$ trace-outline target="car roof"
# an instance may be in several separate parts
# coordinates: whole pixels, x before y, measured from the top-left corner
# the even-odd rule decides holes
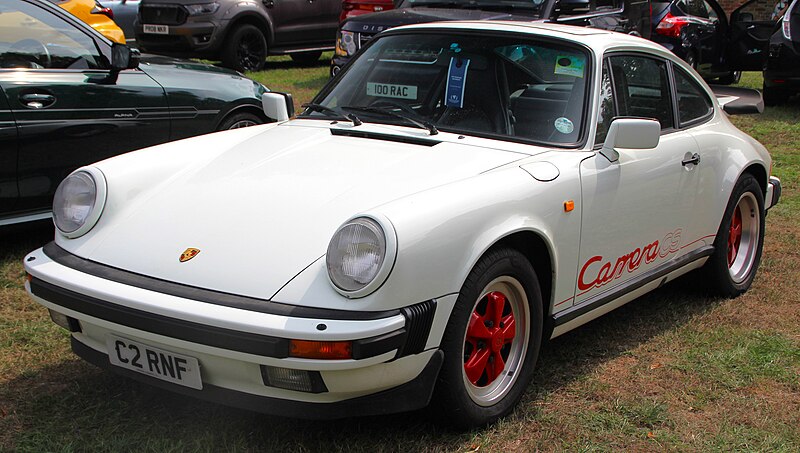
[[[403,26],[392,28],[389,32],[399,32],[417,30],[467,30],[513,32],[559,38],[584,44],[600,55],[610,50],[644,50],[675,60],[672,53],[659,44],[653,42],[640,37],[593,28],[538,22],[502,21],[458,21],[436,22]]]

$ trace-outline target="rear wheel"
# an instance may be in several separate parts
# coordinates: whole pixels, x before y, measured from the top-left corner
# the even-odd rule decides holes
[[[490,423],[510,412],[521,398],[532,376],[541,343],[543,314],[539,284],[532,266],[522,254],[512,249],[495,249],[484,256],[471,272],[460,292],[442,341],[445,357],[436,390],[435,401],[445,420],[459,427],[474,427]]]
[[[725,85],[729,85],[738,83],[741,78],[741,71],[731,71],[724,76],[718,78],[718,83]]]
[[[237,27],[230,34],[225,43],[222,55],[222,61],[224,66],[243,72],[248,71],[257,71],[263,68],[267,54],[267,45],[265,37],[261,30],[255,26],[248,24],[234,26]]]
[[[236,129],[265,123],[263,119],[254,114],[245,112],[231,114],[223,120],[218,128],[218,131]]]
[[[787,90],[781,88],[771,87],[767,87],[766,84],[763,88],[763,98],[765,105],[770,106],[774,106],[784,104],[787,100],[790,94]]]
[[[293,61],[299,64],[304,65],[309,65],[318,62],[322,54],[322,51],[310,51],[308,52],[301,52],[293,53],[290,55]]]
[[[735,186],[714,243],[715,250],[705,266],[709,275],[709,281],[715,291],[726,297],[735,297],[745,292],[751,286],[759,264],[762,251],[765,219],[763,193],[755,178],[749,174],[744,174]]]

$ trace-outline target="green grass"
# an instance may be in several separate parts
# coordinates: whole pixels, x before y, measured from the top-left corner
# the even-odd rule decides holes
[[[800,451],[800,255],[797,251],[800,244],[800,105],[796,102],[755,115],[731,117],[734,123],[767,146],[774,158],[773,172],[784,181],[782,202],[768,215],[764,257],[755,283],[747,294],[732,300],[711,298],[697,290],[698,282],[691,275],[676,281],[544,346],[533,382],[514,414],[487,428],[463,433],[442,428],[431,410],[389,416],[312,422],[273,417],[211,404],[152,388],[98,369],[76,358],[69,350],[68,334],[50,321],[45,309],[29,299],[23,290],[23,255],[52,238],[52,227],[39,225],[0,233],[0,451],[41,452],[103,451],[206,452],[272,451],[650,451]],[[296,106],[308,101],[328,79],[328,66],[324,56],[317,65],[297,68],[286,58],[270,59],[267,71],[248,74],[275,90],[294,93]],[[762,82],[758,73],[746,73],[740,85],[759,88]]]

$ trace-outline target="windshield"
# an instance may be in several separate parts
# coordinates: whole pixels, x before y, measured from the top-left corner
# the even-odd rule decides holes
[[[498,36],[458,35],[451,31],[446,34],[423,33],[390,35],[381,37],[363,51],[341,75],[326,86],[315,99],[313,108],[308,108],[300,118],[319,118],[337,116],[343,118],[352,113],[365,122],[389,123],[413,127],[412,119],[433,132],[437,130],[575,147],[580,142],[591,67],[587,51],[565,41],[523,38],[518,35]]]
[[[495,9],[512,10],[518,9],[527,11],[532,10],[539,10],[546,0],[403,0],[397,4],[397,8],[431,7],[442,8],[440,7],[451,8]]]

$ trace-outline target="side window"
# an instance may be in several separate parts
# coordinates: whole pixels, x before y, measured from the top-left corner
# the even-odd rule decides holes
[[[609,59],[613,78],[616,104],[620,116],[628,116],[654,118],[660,122],[662,131],[674,127],[671,92],[666,67],[666,62],[642,56],[621,55],[623,56],[613,56]]]
[[[0,68],[65,69],[93,69],[102,68],[106,60],[99,51],[93,39],[69,23],[43,9],[24,2],[14,2],[14,5],[0,5]]]
[[[673,66],[675,78],[675,82],[678,99],[678,116],[681,127],[703,119],[711,114],[713,110],[713,106],[706,92],[688,75],[681,69],[676,66]]]
[[[610,70],[606,61],[603,66],[601,85],[599,96],[599,106],[596,135],[595,140],[595,146],[604,142],[611,122],[616,115],[613,94]]]

